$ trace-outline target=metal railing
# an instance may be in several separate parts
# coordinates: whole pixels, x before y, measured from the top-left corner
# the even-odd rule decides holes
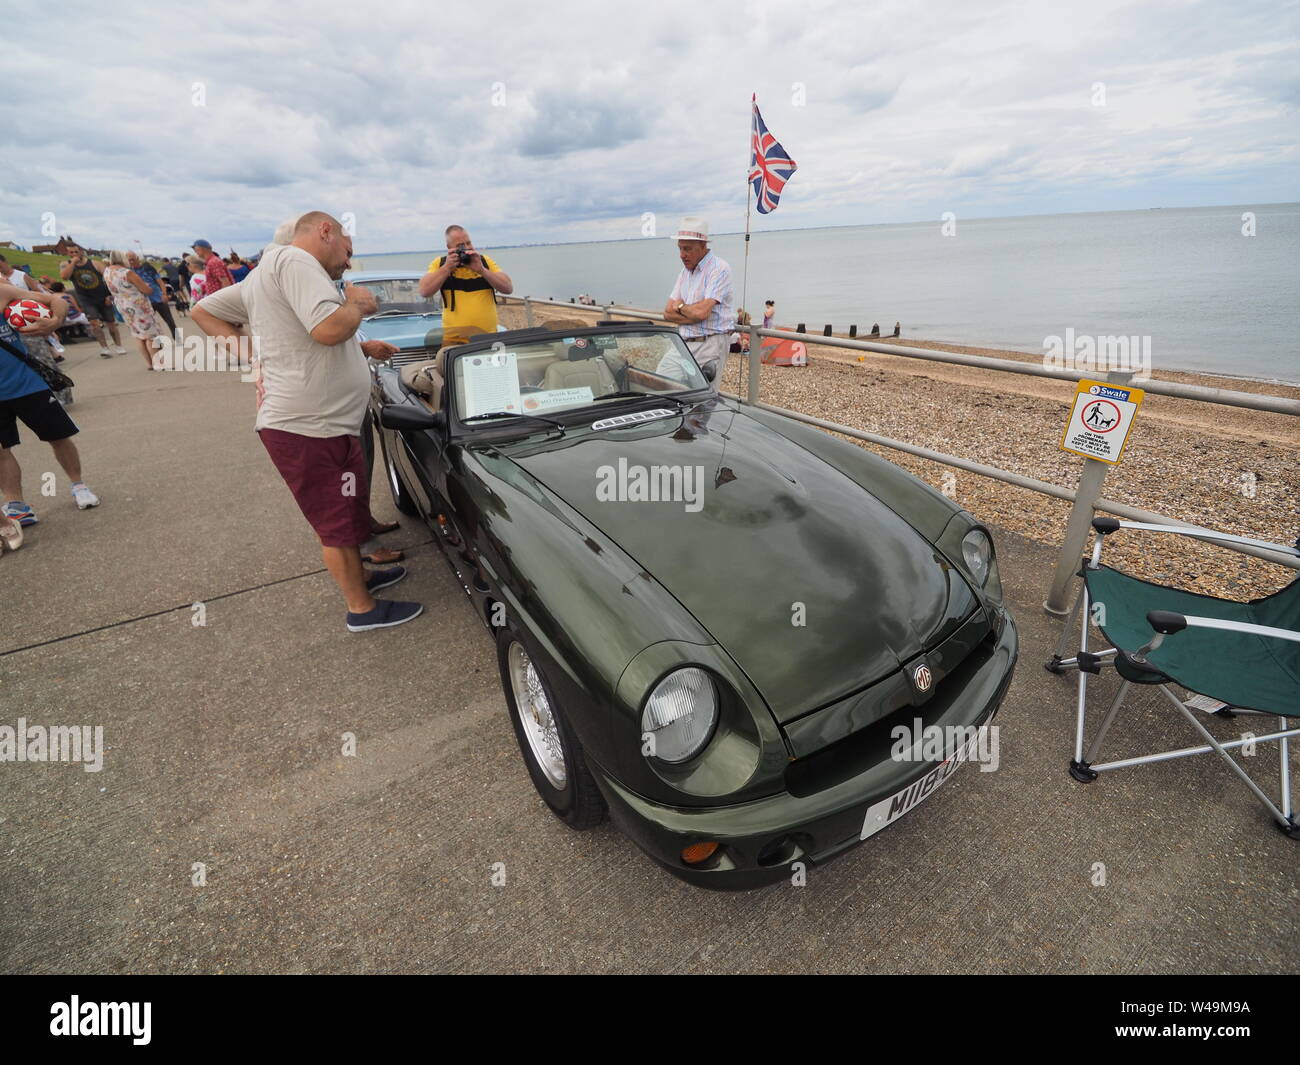
[[[737,330],[749,334],[747,396],[731,396],[750,405],[820,428],[1073,503],[1044,610],[1060,617],[1068,612],[1068,589],[1084,551],[1094,511],[1101,511],[1129,520],[1171,525],[1207,533],[1217,531],[1101,497],[1100,490],[1109,465],[1087,458],[1078,489],[1072,490],[1014,472],[918,446],[764,402],[758,398],[762,360],[761,337],[856,350],[1053,379],[1074,383],[1096,376],[1024,362],[783,330],[766,329],[752,325]],[[1145,393],[1300,417],[1300,400],[1217,388],[1150,380],[1140,383]],[[539,305],[635,319],[663,322],[661,313],[613,304],[591,305],[523,297],[507,297],[504,302],[523,304],[528,325],[536,324],[533,308]],[[1300,563],[1294,556],[1246,544],[1220,543],[1228,549],[1298,570]],[[1105,379],[1123,385],[1132,377],[1126,373],[1110,373]]]

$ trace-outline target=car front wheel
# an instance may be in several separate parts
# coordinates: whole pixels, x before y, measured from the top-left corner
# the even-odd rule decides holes
[[[586,764],[582,748],[554,697],[552,689],[536,660],[518,632],[508,626],[501,630],[498,640],[499,663],[506,701],[518,742],[534,786],[555,815],[575,830],[587,829],[601,823],[606,811],[605,803]]]

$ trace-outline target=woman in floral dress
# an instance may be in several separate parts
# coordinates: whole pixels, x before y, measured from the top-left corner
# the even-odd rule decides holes
[[[139,341],[148,369],[154,370],[155,339],[165,336],[165,327],[156,314],[150,300],[151,289],[147,283],[128,267],[126,252],[117,250],[110,253],[108,266],[104,271],[104,280],[113,296],[115,304],[135,338]]]

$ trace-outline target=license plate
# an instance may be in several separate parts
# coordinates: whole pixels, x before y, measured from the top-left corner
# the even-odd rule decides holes
[[[929,773],[906,788],[872,805],[866,812],[860,838],[864,840],[880,831],[909,812],[931,795],[956,772],[957,768],[968,758],[982,736],[984,727],[965,746]]]

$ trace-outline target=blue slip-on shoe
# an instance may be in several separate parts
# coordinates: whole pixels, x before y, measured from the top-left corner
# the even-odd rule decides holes
[[[360,632],[403,624],[419,616],[423,611],[423,604],[412,602],[379,601],[374,609],[365,613],[347,612],[347,629],[351,632]]]
[[[30,526],[38,524],[38,519],[31,507],[23,502],[15,500],[4,504],[3,512],[6,516],[18,521],[21,526]]]
[[[367,574],[365,581],[367,590],[372,593],[400,582],[407,576],[407,569],[401,565],[375,570]]]

